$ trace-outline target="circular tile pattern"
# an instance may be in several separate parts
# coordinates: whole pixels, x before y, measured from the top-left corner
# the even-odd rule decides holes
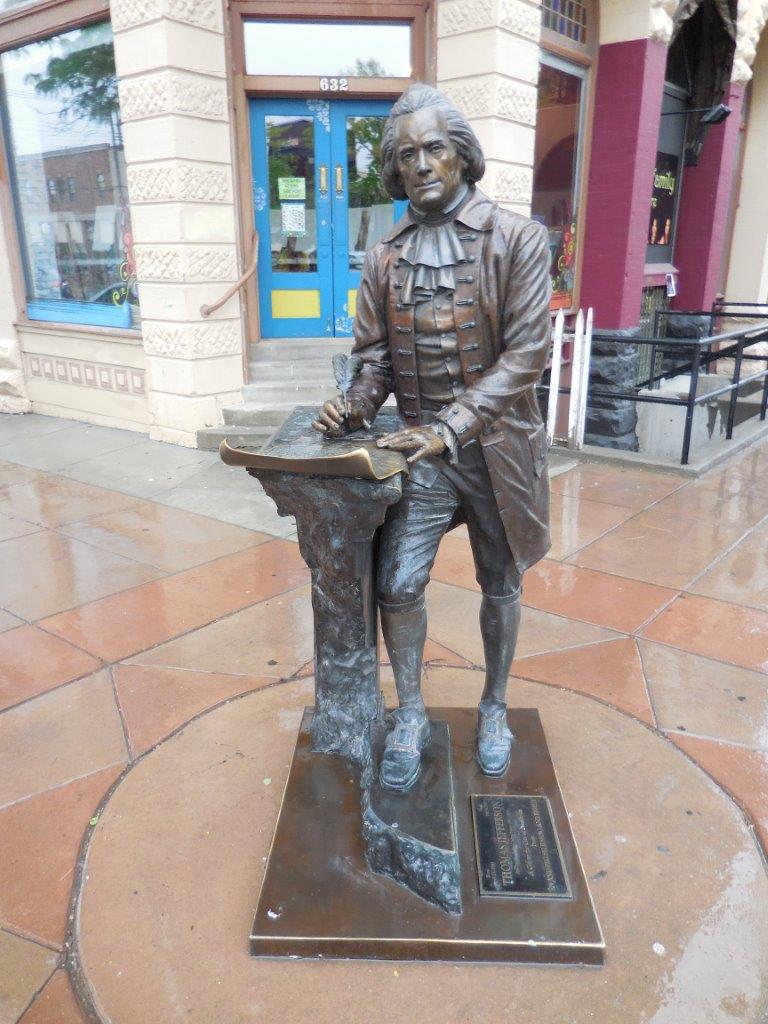
[[[292,1022],[390,1024],[516,1020],[550,1024],[592,1024],[619,1020],[657,1024],[726,1024],[763,1021],[768,1007],[768,878],[750,832],[733,803],[687,758],[658,734],[620,712],[572,692],[515,681],[510,695],[516,705],[539,707],[607,944],[607,964],[601,969],[371,962],[259,961],[248,957],[248,935],[302,708],[312,701],[312,683],[304,680],[249,694],[201,716],[137,763],[115,791],[92,832],[76,924],[83,983],[101,1017],[112,1024]],[[435,668],[427,673],[425,695],[429,704],[472,705],[483,686],[480,672]]]

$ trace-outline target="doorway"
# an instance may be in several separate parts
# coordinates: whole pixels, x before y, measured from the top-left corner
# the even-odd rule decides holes
[[[259,236],[259,297],[261,334],[263,338],[322,337],[351,337],[356,299],[365,252],[390,230],[407,204],[390,200],[381,183],[380,143],[391,102],[377,100],[284,99],[251,99],[249,103],[255,220]]]

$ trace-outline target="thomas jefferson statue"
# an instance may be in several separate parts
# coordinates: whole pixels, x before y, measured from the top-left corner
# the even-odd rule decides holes
[[[344,404],[340,398],[324,403],[314,427],[333,435],[371,421],[392,390],[405,427],[379,439],[379,446],[409,453],[410,474],[400,502],[392,508],[382,530],[376,581],[383,633],[392,664],[399,702],[380,765],[380,782],[392,790],[406,791],[417,777],[430,730],[421,691],[422,658],[427,626],[424,593],[442,536],[457,523],[466,522],[482,597],[479,623],[485,651],[486,678],[478,715],[477,759],[484,774],[500,777],[508,767],[513,739],[506,718],[507,681],[518,635],[522,572],[549,550],[549,498],[546,437],[534,389],[546,362],[550,329],[549,236],[542,225],[499,207],[475,187],[485,170],[482,150],[469,124],[439,91],[421,84],[410,87],[392,108],[382,140],[382,178],[391,197],[411,200],[405,217],[366,254],[357,304],[354,350],[365,363]]]

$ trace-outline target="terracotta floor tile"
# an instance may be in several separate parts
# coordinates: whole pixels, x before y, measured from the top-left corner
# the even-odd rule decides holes
[[[271,540],[270,536],[220,522],[210,518],[152,502],[146,501],[119,512],[98,516],[63,527],[62,532],[94,546],[159,568],[168,573],[174,573]]]
[[[98,660],[71,645],[32,626],[24,625],[0,635],[0,710],[11,706],[52,689],[57,686],[95,671],[100,666]]]
[[[640,639],[639,647],[651,698],[660,728],[683,731],[707,738],[768,749],[768,689],[764,674],[698,656],[663,645]]]
[[[126,725],[133,755],[137,756],[146,751],[197,714],[228,698],[274,683],[274,677],[201,673],[184,670],[122,664],[113,668],[118,698]]]
[[[484,665],[484,656],[479,627],[480,594],[434,581],[427,590],[428,630],[430,637],[476,665]],[[615,638],[615,632],[592,625],[529,608],[524,608],[518,646],[518,656],[525,656]]]
[[[314,650],[312,614],[309,587],[302,587],[252,606],[170,642],[147,651],[131,659],[131,663],[185,669],[200,672],[279,678],[289,677],[312,658]]]
[[[0,633],[25,625],[24,621],[4,610],[0,608]]]
[[[28,620],[36,620],[150,581],[162,575],[160,570],[93,547],[55,532],[45,531],[0,543],[0,605]]]
[[[519,681],[513,706],[538,707],[609,950],[603,969],[537,968],[517,965],[253,960],[244,939],[273,833],[302,708],[311,701],[311,685],[296,683],[261,691],[206,714],[144,760],[121,784],[94,832],[80,917],[82,961],[105,1018],[117,1024],[232,1024],[249,1021],[290,1024],[651,1024],[756,1024],[764,1018],[768,961],[768,877],[749,833],[733,805],[688,758],[655,731],[601,703],[566,690]],[[482,689],[482,672],[435,668],[426,683],[425,695],[431,706],[472,706]],[[355,881],[367,869],[346,858],[341,868]],[[401,890],[383,879],[376,884],[396,899]]]
[[[76,998],[65,969],[58,969],[43,990],[20,1020],[18,1024],[89,1024]]]
[[[476,573],[470,543],[468,537],[461,537],[451,534],[443,538],[439,548],[437,557],[431,573],[431,579],[477,591],[480,589],[476,579]]]
[[[552,492],[571,498],[584,498],[637,510],[642,509],[668,495],[683,485],[686,479],[680,476],[612,464],[596,463],[583,463],[555,478],[551,484]]]
[[[768,467],[768,457],[765,444],[758,448],[748,450],[730,459],[724,464],[704,474],[699,481],[700,486],[708,488],[717,493],[722,498],[734,495],[754,492],[768,495],[768,477],[765,472]]]
[[[125,763],[127,755],[122,728],[110,679],[106,670],[50,692],[0,714],[0,807],[48,790],[107,767]]]
[[[40,527],[17,517],[0,514],[0,542],[17,537],[36,532],[41,529]]]
[[[768,673],[768,613],[694,595],[683,594],[642,632],[644,636],[696,654],[763,672]]]
[[[692,592],[718,599],[768,610],[768,522],[758,527],[719,561],[690,588]]]
[[[35,479],[21,480],[5,488],[0,487],[0,512],[9,515],[15,515],[32,523],[52,528],[90,516],[120,510],[136,503],[135,497],[50,474],[35,474]]]
[[[594,542],[577,554],[569,558],[568,562],[671,588],[682,589],[745,533],[744,527],[727,525],[713,520],[694,519],[678,515],[661,513],[653,509],[641,513],[606,536]]]
[[[636,510],[580,497],[570,497],[557,493],[552,493],[550,527],[552,546],[548,556],[552,559],[564,559],[586,545],[633,516]]]
[[[653,715],[647,694],[642,667],[635,640],[628,638],[561,652],[557,652],[516,660],[512,668],[513,674],[524,678],[568,688],[601,699],[650,724],[654,724]]]
[[[746,811],[754,821],[763,847],[768,853],[768,754],[764,751],[753,751],[724,743],[672,734],[671,739],[717,781]]]
[[[633,632],[676,596],[677,591],[610,574],[544,559],[525,574],[523,588],[523,601],[525,605],[625,632]]]
[[[13,485],[21,483],[28,483],[44,479],[45,474],[29,468],[2,460],[0,463],[0,496],[2,496],[4,490]]]
[[[722,492],[714,481],[701,478],[688,484],[660,502],[655,507],[655,511],[678,514],[693,518],[712,520],[727,524],[749,528],[768,515],[768,492],[759,492],[752,490],[737,491],[733,493]]]
[[[54,951],[0,930],[0,1024],[14,1024],[56,967],[58,954]]]
[[[117,661],[279,593],[285,592],[307,581],[309,574],[296,545],[284,540],[274,540],[196,568],[122,593],[45,620],[45,628],[109,661]]]
[[[0,812],[0,920],[17,931],[61,947],[64,941],[75,866],[81,842],[90,820],[104,795],[120,773],[122,766],[116,765],[68,784],[22,801]]]

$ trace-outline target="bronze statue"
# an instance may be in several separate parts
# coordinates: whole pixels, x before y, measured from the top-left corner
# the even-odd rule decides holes
[[[378,446],[409,453],[410,474],[401,499],[389,512],[381,534],[376,585],[383,633],[393,668],[399,702],[380,764],[380,782],[389,789],[405,791],[415,782],[430,731],[421,691],[422,658],[427,626],[424,593],[442,536],[458,522],[466,522],[482,595],[480,620],[487,674],[478,715],[477,759],[484,774],[501,777],[508,767],[513,738],[507,725],[506,690],[519,627],[522,573],[549,550],[549,496],[546,435],[534,389],[546,363],[550,330],[549,236],[542,225],[497,206],[476,187],[485,170],[481,146],[466,119],[436,90],[420,83],[409,88],[392,108],[382,140],[382,178],[391,197],[411,200],[405,217],[366,254],[357,304],[354,351],[362,360],[362,368],[344,396],[325,403],[313,426],[333,437],[371,421],[392,390],[405,427],[379,438]]]

